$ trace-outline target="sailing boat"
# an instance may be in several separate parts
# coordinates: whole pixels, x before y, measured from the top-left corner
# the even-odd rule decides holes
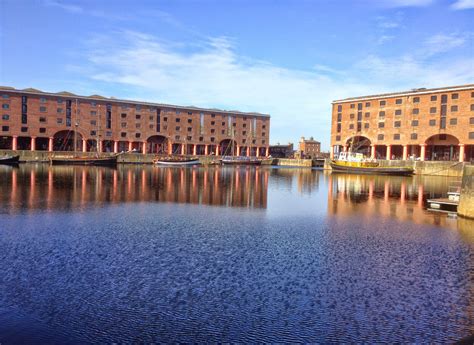
[[[232,129],[231,136],[231,156],[226,156],[225,154],[222,158],[222,164],[227,165],[259,165],[261,164],[261,160],[259,158],[255,157],[238,156],[234,156],[234,129]],[[227,150],[228,148],[230,146],[227,146]],[[248,149],[250,150],[250,146]]]
[[[81,157],[77,156],[77,140],[76,135],[78,124],[77,120],[78,102],[76,98],[75,120],[74,122],[76,129],[74,132],[74,153],[73,157],[52,157],[50,161],[52,165],[83,165],[106,166],[115,166],[117,163],[118,154],[108,157],[99,157],[99,142],[100,124],[101,120],[100,115],[100,103],[99,106],[99,110],[98,129],[96,135],[96,157],[89,157],[85,156]]]
[[[154,162],[153,163],[157,165],[174,166],[183,166],[196,165],[200,164],[200,161],[198,157],[194,157],[178,156],[173,154],[173,151],[171,154],[167,156],[158,157],[152,161]],[[186,144],[187,140],[185,137],[185,142],[184,144],[187,149],[187,145]]]

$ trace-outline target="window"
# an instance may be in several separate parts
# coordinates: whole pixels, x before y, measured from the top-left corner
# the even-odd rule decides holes
[[[2,104],[2,108],[5,109],[9,109],[9,104]]]
[[[149,120],[152,121],[154,120],[154,116],[149,116]]]
[[[394,127],[397,128],[401,127],[401,121],[395,121],[394,123]]]
[[[370,107],[371,105],[371,103],[370,102],[366,102],[365,105],[365,107]]]
[[[180,126],[176,126],[175,129],[176,131],[180,131]]]
[[[96,136],[96,132],[97,131],[93,130],[91,131],[90,132],[91,137],[92,136]]]
[[[192,115],[192,112],[189,112],[186,114],[191,115]]]
[[[41,103],[45,103],[46,102],[46,98],[42,97],[40,97],[40,101]]]
[[[211,134],[214,134],[215,133],[215,129],[211,129]]]
[[[474,132],[469,132],[469,137],[468,135],[469,139],[474,139]]]
[[[441,117],[440,120],[440,127],[441,129],[445,129],[446,127],[446,117]]]
[[[365,129],[368,129],[369,127],[369,123],[365,123],[364,126]]]
[[[202,142],[203,141],[203,137],[201,137],[203,136],[199,137],[199,141]]]
[[[96,107],[97,103],[94,101],[92,101],[91,104],[92,107]]]
[[[354,124],[350,124],[349,127],[349,129],[354,129]]]
[[[380,101],[379,105],[382,107],[386,105],[386,101],[385,100],[381,100],[383,101]]]
[[[40,106],[39,110],[41,111],[39,112],[46,112],[46,107],[44,106]]]
[[[453,105],[452,107],[451,105],[451,112],[457,112],[458,110],[458,106],[457,105]]]
[[[366,112],[365,114],[365,118],[369,118],[370,116],[370,112]]]
[[[430,100],[433,101],[437,101],[437,96],[431,96]]]
[[[337,132],[340,133],[341,131],[341,123],[337,123]],[[244,136],[246,132],[244,130]]]
[[[135,136],[135,138],[140,138],[141,137],[141,133],[136,133]]]
[[[378,128],[384,128],[385,127],[385,123],[383,122],[379,122],[378,124]]]
[[[187,130],[188,132],[192,132],[192,127],[188,127]]]
[[[9,95],[5,94],[3,94],[2,97],[4,99],[8,99],[9,97]]]
[[[225,126],[225,122],[222,122],[222,126]]]
[[[396,140],[400,140],[400,134],[394,134],[393,139]]]
[[[413,116],[414,115],[418,115],[419,113],[419,108],[413,108],[412,111]]]
[[[384,135],[382,134],[378,134],[377,139],[380,140],[384,140]]]
[[[64,103],[63,102],[63,99],[57,99],[57,103],[60,104]]]
[[[402,104],[402,99],[396,99],[395,104],[400,105],[398,104]]]
[[[192,123],[192,119],[188,119],[187,123],[188,121],[188,123]]]
[[[140,114],[136,114],[136,116],[135,116],[137,120],[141,119],[141,115]]]
[[[417,138],[417,133],[412,133],[410,137],[412,140],[416,140]]]
[[[39,122],[44,123],[46,122],[46,117],[39,117]]]
[[[46,133],[46,128],[39,128],[39,133]]]
[[[266,129],[266,125],[262,125],[262,129]]]
[[[126,132],[121,132],[121,137],[124,138],[127,136]]]
[[[342,110],[342,105],[338,105],[337,110],[339,112],[343,111]]]
[[[437,108],[435,107],[430,107],[430,114],[435,114],[437,112]]]
[[[362,110],[362,103],[358,103],[357,108],[359,111]]]
[[[111,137],[112,136],[112,132],[111,131],[107,131],[106,134],[107,137]]]
[[[175,122],[176,121],[178,124],[180,122],[180,118],[176,118]]]
[[[413,103],[419,103],[420,101],[420,97],[414,97],[413,99]]]
[[[215,125],[215,121],[211,121],[211,125]],[[245,128],[245,123],[244,126]]]
[[[221,133],[223,136],[225,134],[225,130],[222,130]]]
[[[136,123],[135,127],[136,125],[136,128],[141,128],[141,124],[140,123]]]
[[[355,104],[350,104],[350,108],[352,109],[355,108]]]
[[[90,123],[91,125],[96,126],[97,124],[96,120],[91,120]]]
[[[402,115],[402,110],[401,109],[397,109],[396,111],[395,109],[395,115]]]
[[[211,118],[215,118],[216,115],[215,114],[211,114]]]
[[[62,113],[63,111],[63,109],[61,108],[57,108],[57,113]]]
[[[136,105],[136,107],[135,107],[137,111],[140,111],[141,109],[141,105]]]
[[[262,136],[266,136],[266,133],[264,132],[262,132]]]
[[[474,104],[471,104],[470,107],[470,111],[474,111]]]
[[[246,128],[246,124],[244,122],[243,127],[244,128]]]
[[[187,138],[186,136],[187,140],[192,140],[192,136],[187,136]]]
[[[474,92],[471,92],[471,98],[474,98]]]
[[[2,131],[5,132],[9,131],[9,126],[2,126]]]
[[[350,119],[354,119],[355,118],[355,114],[350,114]]]
[[[96,116],[97,114],[97,112],[95,111],[91,111],[90,114],[92,116]],[[125,116],[126,118],[126,113]]]
[[[180,140],[180,136],[178,135],[176,135],[175,138],[175,140]]]
[[[126,110],[128,110],[128,106],[124,104],[122,106],[121,104],[121,109]]]
[[[9,120],[9,115],[5,114],[3,115],[2,116],[2,120]]]
[[[342,121],[342,114],[337,114],[337,121],[340,121],[338,122]]]
[[[452,99],[458,99],[459,98],[459,94],[457,93],[453,93],[451,96]]]
[[[121,118],[123,119],[127,117],[127,114],[125,113],[121,113]],[[92,115],[92,112],[91,113]]]
[[[210,140],[211,142],[215,142],[215,138],[213,137],[211,137]]]
[[[451,118],[450,121],[450,125],[457,125],[457,118]]]
[[[62,124],[63,123],[63,119],[61,118],[57,118],[57,124]]]
[[[122,122],[120,125],[120,127],[125,128],[127,128],[127,123],[126,122]]]
[[[28,127],[21,127],[21,132],[26,133],[24,132],[28,132]]]
[[[167,122],[167,117],[164,117],[163,120],[165,122]]]
[[[430,120],[429,121],[429,125],[432,126],[436,126],[436,120],[432,119]]]
[[[418,126],[419,123],[418,120],[412,120],[411,125],[414,126]]]

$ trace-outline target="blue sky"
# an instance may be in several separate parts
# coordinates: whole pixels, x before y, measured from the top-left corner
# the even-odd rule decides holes
[[[297,142],[300,136],[314,136],[328,150],[330,133],[331,101],[346,97],[424,87],[434,87],[474,83],[474,0],[376,0],[252,1],[240,0],[218,1],[89,0],[85,1],[37,0],[0,0],[0,84],[21,88],[32,87],[53,92],[65,90],[84,95],[98,94],[123,98],[244,111],[257,111],[271,114],[271,143]]]

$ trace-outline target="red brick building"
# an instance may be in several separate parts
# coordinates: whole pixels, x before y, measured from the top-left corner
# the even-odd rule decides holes
[[[267,156],[269,145],[270,116],[266,114],[190,107],[107,98],[99,95],[81,96],[67,92],[51,93],[33,89],[18,90],[10,87],[0,87],[2,110],[0,124],[0,149],[20,150],[73,151],[76,142],[76,151],[122,152],[135,150],[143,153],[203,155],[232,155],[251,156]]]
[[[320,142],[316,141],[313,137],[310,137],[310,139],[305,139],[305,137],[301,137],[299,144],[299,150],[301,158],[306,158],[310,159],[317,158],[320,156]]]
[[[394,159],[441,160],[457,160],[462,161],[474,159],[474,84],[467,85],[429,89],[422,88],[404,92],[357,97],[333,101],[332,106],[331,149],[331,157],[342,151],[350,150],[363,153],[374,158],[386,159],[390,160]]]

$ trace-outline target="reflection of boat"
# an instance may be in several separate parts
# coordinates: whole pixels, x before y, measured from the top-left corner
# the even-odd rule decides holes
[[[200,164],[200,162],[198,158],[177,157],[170,156],[172,157],[161,157],[154,160],[153,163],[159,165],[177,166],[188,165],[195,165]]]
[[[98,158],[90,157],[63,157],[51,158],[50,161],[52,165],[83,165],[106,166],[113,166],[117,164],[117,155],[110,157],[96,157]]]
[[[372,174],[395,175],[411,175],[414,173],[414,169],[409,167],[395,167],[391,166],[381,167],[377,161],[373,160],[368,160],[360,153],[352,153],[340,152],[338,159],[332,160],[330,164],[331,167],[334,172],[339,172],[359,174]]]
[[[221,161],[222,161],[222,164],[229,165],[259,165],[261,164],[261,160],[257,158],[253,157],[230,156],[229,156],[224,156]]]
[[[7,164],[9,165],[14,164],[18,164],[19,162],[19,155],[14,156],[6,155],[8,156],[0,157],[0,164]]]

